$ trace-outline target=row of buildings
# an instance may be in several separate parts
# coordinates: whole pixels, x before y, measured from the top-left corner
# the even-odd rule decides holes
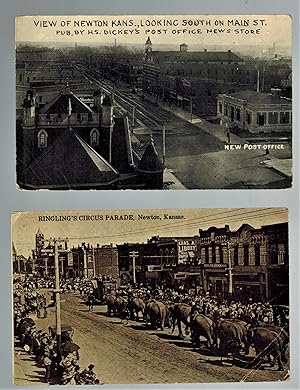
[[[222,296],[227,295],[231,284],[235,295],[250,297],[257,299],[265,299],[288,303],[288,278],[289,262],[288,239],[288,222],[263,226],[257,229],[248,224],[244,224],[237,230],[231,231],[228,224],[221,228],[211,227],[206,230],[199,230],[199,234],[192,237],[167,237],[153,236],[144,243],[126,243],[119,245],[93,245],[85,243],[69,249],[66,241],[60,244],[59,248],[60,272],[63,277],[93,277],[101,275],[109,275],[119,278],[120,284],[129,282],[133,282],[153,285],[160,284],[171,286],[182,284],[189,288],[200,288],[213,294]],[[36,245],[33,251],[31,270],[36,272],[43,276],[54,275],[54,251],[52,242],[45,239],[43,233],[39,230],[36,235]],[[14,268],[20,266],[15,259]]]
[[[278,57],[274,51],[274,58],[264,59],[256,59],[249,57],[242,57],[231,50],[223,51],[189,51],[188,45],[183,43],[179,46],[179,50],[155,50],[149,36],[144,46],[144,51],[131,51],[119,46],[96,49],[79,46],[64,53],[56,50],[52,55],[53,60],[49,62],[49,54],[39,53],[37,48],[27,57],[24,49],[17,53],[17,86],[38,87],[46,84],[61,83],[62,79],[68,77],[72,80],[76,80],[76,88],[82,86],[86,81],[80,69],[71,69],[70,64],[74,62],[82,64],[91,71],[110,79],[117,83],[122,80],[134,89],[150,94],[155,98],[160,99],[167,105],[174,104],[198,116],[214,121],[229,121],[231,126],[237,126],[250,132],[291,131],[292,91],[292,57]],[[221,104],[230,103],[238,109],[233,113],[229,107],[228,115],[220,109]],[[252,107],[247,107],[248,116],[240,119],[238,111],[248,104]],[[45,58],[44,66],[41,62],[41,58]],[[274,90],[278,96],[274,97]]]
[[[291,92],[292,86],[291,59],[274,62],[247,61],[231,51],[215,51],[189,52],[187,44],[181,44],[178,51],[154,51],[149,37],[145,45],[145,56],[143,66],[143,90],[161,99],[170,105],[175,104],[206,119],[216,120],[221,124],[227,123],[231,127],[236,127],[254,133],[277,131],[290,133],[292,126],[291,113],[292,109]]]

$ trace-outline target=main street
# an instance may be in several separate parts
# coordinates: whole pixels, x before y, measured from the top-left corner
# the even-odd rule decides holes
[[[166,166],[187,189],[273,188],[282,188],[290,186],[290,178],[279,172],[268,168],[265,163],[272,159],[291,159],[291,151],[288,142],[284,141],[284,150],[272,151],[267,157],[264,150],[225,150],[227,140],[222,126],[209,123],[194,116],[194,121],[189,113],[173,105],[169,107],[166,103],[163,107],[161,99],[156,99],[146,94],[143,102],[137,93],[133,93],[127,84],[115,84],[111,81],[106,79],[94,72],[85,70],[85,75],[90,82],[99,87],[106,93],[114,93],[115,101],[119,109],[127,112],[131,125],[134,123],[133,134],[138,139],[140,148],[136,150],[141,156],[150,138],[150,134],[153,138],[157,150],[162,159],[163,151],[163,125],[165,125],[166,137]],[[232,134],[231,143],[255,143],[255,141],[243,139]],[[261,143],[275,143],[270,139]],[[84,66],[79,68],[84,70]]]
[[[243,367],[243,363],[231,365],[226,363],[222,365],[219,357],[211,356],[205,349],[200,352],[192,348],[189,337],[179,341],[176,331],[172,335],[170,328],[163,331],[147,329],[142,321],[138,322],[130,321],[126,325],[117,318],[105,317],[106,306],[95,305],[93,312],[88,311],[87,307],[79,295],[67,293],[62,295],[61,311],[62,315],[62,324],[71,325],[74,329],[73,341],[80,346],[80,358],[79,363],[81,368],[87,367],[92,362],[95,366],[95,371],[101,383],[113,384],[180,383],[235,382],[243,381],[247,382],[258,381],[277,381],[286,379],[288,374],[287,370],[280,372],[275,368],[268,367],[258,370]],[[15,348],[15,384],[39,385],[41,380],[41,369],[34,366],[34,361],[23,351]],[[49,326],[55,326],[55,308],[49,308],[49,314],[47,319],[35,319],[38,329],[47,330]]]

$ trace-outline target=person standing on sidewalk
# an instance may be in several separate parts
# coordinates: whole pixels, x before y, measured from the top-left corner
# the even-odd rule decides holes
[[[231,138],[230,128],[229,127],[227,122],[225,125],[225,131],[227,138],[227,143],[230,144]]]

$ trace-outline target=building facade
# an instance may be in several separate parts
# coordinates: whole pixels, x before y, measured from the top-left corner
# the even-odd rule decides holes
[[[228,224],[223,228],[212,227],[205,231],[199,231],[199,248],[202,274],[203,290],[216,295],[226,295],[230,292],[228,285],[232,284],[232,292],[235,297],[242,300],[247,298],[274,300],[288,302],[288,222],[260,227],[258,230],[247,224],[243,224],[237,231],[230,231]]]
[[[142,156],[137,155],[133,150],[127,113],[121,112],[115,106],[113,96],[106,95],[100,90],[94,91],[92,108],[70,90],[69,84],[47,104],[41,107],[37,104],[35,92],[31,90],[27,91],[23,104],[23,118],[17,132],[18,183],[22,188],[31,189],[45,188],[50,189],[107,189],[130,188],[161,189],[163,185],[163,175],[164,167],[158,155],[153,142],[150,142]]]
[[[229,94],[219,94],[217,100],[218,113],[217,115],[221,124],[225,124],[229,127],[236,127],[254,133],[286,132],[291,135],[292,127],[292,99],[280,96],[280,89],[272,89],[270,94],[247,90]]]

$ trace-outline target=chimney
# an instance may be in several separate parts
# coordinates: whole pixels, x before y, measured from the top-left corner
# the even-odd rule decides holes
[[[281,90],[280,88],[271,88],[271,94],[274,96],[280,96]]]
[[[100,246],[98,242],[97,244],[97,248],[101,247]]]

